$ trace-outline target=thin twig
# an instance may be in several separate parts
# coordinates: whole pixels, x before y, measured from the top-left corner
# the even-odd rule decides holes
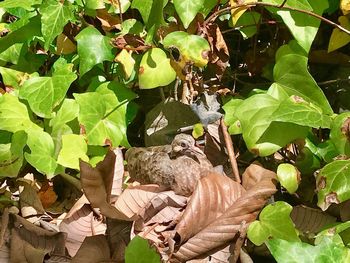
[[[287,1],[288,0],[284,0],[280,6],[278,7],[281,8],[282,8],[285,4]]]
[[[227,7],[219,10],[215,12],[206,19],[203,24],[203,27],[207,26],[207,24],[215,20],[218,16],[222,14],[231,11],[229,10],[245,7],[247,8],[257,6],[264,6],[271,7],[293,11],[294,11],[306,14],[312,16],[329,24],[350,35],[350,30],[347,29],[336,23],[313,12],[284,5],[283,6],[269,3],[261,2],[253,2],[251,3],[240,4],[233,6]]]
[[[222,130],[225,142],[231,164],[234,177],[236,181],[236,182],[241,183],[237,162],[235,156],[234,148],[233,147],[233,143],[231,137],[228,132],[226,124],[224,122],[223,118],[221,118],[220,123]]]

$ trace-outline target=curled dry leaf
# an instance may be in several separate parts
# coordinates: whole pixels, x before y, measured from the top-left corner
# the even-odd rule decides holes
[[[89,164],[81,160],[80,161],[81,181],[84,192],[92,207],[99,208],[102,214],[108,217],[118,219],[127,220],[129,219],[122,214],[110,204],[110,200],[113,181],[114,176],[116,155],[113,151],[108,151],[108,152],[103,161],[97,164],[96,168],[94,168]]]
[[[241,185],[224,176],[212,173],[202,179],[201,180],[192,196],[181,220],[175,229],[180,237],[180,241],[176,244],[178,248],[171,258],[171,262],[184,262],[220,248],[235,238],[236,234],[241,230],[241,223],[248,224],[252,222],[265,204],[267,199],[277,190],[273,181],[276,179],[276,174],[257,165],[253,164],[248,167],[243,175],[243,180],[247,189],[243,189]]]
[[[90,206],[90,205],[84,204],[80,209],[72,208],[76,211],[73,213],[68,213],[65,219],[61,223],[59,227],[60,231],[67,233],[67,239],[66,246],[70,255],[73,256],[76,254],[83,241],[86,236],[91,236],[100,234],[104,234],[106,230],[106,225],[100,220],[96,218]]]

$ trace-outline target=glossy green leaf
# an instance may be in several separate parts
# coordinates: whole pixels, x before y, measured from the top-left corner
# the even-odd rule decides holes
[[[135,236],[131,241],[126,248],[125,253],[125,263],[159,263],[161,262],[160,257],[157,253],[154,248],[151,248],[147,240],[144,239],[138,236]]]
[[[284,262],[293,263],[327,263],[332,262],[337,263],[350,261],[350,256],[349,249],[335,243],[330,239],[325,238],[322,243],[318,244],[317,246],[313,246],[307,243],[299,242],[293,242],[285,240],[279,239],[272,239],[266,242],[268,248],[278,263],[286,263]]]
[[[277,60],[274,69],[274,76],[275,84],[280,87],[290,96],[294,95],[298,96],[311,103],[320,107],[324,113],[329,115],[333,114],[332,108],[331,108],[327,99],[322,91],[317,84],[308,71],[308,58],[304,55],[299,54],[295,53],[295,49],[293,46],[293,41],[289,45],[285,45],[281,47],[278,51],[276,55]],[[289,52],[293,50],[293,53]]]
[[[18,100],[18,98],[7,93],[0,97],[0,130],[3,130],[15,133],[15,132],[24,130],[33,129],[38,129],[39,127],[30,120],[26,106]]]
[[[127,88],[113,82],[109,83],[105,83],[96,89],[96,92],[87,92],[83,94],[73,94],[79,106],[79,121],[85,130],[87,141],[89,145],[102,145],[111,144],[115,147],[121,145],[129,147],[126,136],[126,128],[130,121],[127,111],[128,102],[135,97],[135,94],[133,93]]]
[[[26,73],[11,69],[10,68],[0,67],[0,73],[3,79],[4,84],[7,86],[12,87],[16,89],[18,89],[20,85],[22,85],[25,80],[29,78],[29,75]]]
[[[19,7],[23,8],[27,10],[31,10],[33,9],[32,6],[35,5],[39,4],[43,1],[41,0],[6,0],[2,2],[0,2],[0,8],[6,8],[6,9],[10,8],[14,8]]]
[[[186,62],[192,63],[199,67],[204,67],[208,62],[208,53],[210,50],[209,44],[207,40],[197,35],[192,35],[182,31],[176,31],[167,35],[163,40],[163,44],[165,48],[177,48],[182,58],[180,58]]]
[[[261,156],[270,155],[282,147],[296,139],[305,137],[308,131],[308,127],[328,127],[330,120],[329,116],[322,114],[318,108],[300,99],[300,101],[293,96],[284,100],[278,100],[268,94],[258,94],[250,97],[242,102],[236,109],[234,114],[240,122],[244,139],[249,149],[254,153]]]
[[[295,193],[298,188],[300,180],[300,173],[297,168],[293,165],[288,163],[283,163],[278,166],[277,171],[277,177],[280,183],[288,192],[292,194]]]
[[[332,203],[338,204],[342,202],[350,199],[350,160],[337,160],[328,164],[322,168],[318,174],[316,179],[317,187],[318,205],[322,210],[326,210]]]
[[[273,13],[277,13],[282,19],[302,48],[308,53],[318,30],[321,20],[304,13],[293,11],[279,9],[273,8],[268,8],[269,11]],[[328,1],[326,0],[313,1],[303,0],[288,0],[288,3],[285,4],[289,6],[307,11],[309,11],[321,15],[328,7]],[[283,0],[263,0],[262,2],[272,3],[278,5],[282,4]]]
[[[332,125],[331,126],[330,136],[331,140],[336,147],[337,150],[339,154],[343,154],[349,156],[350,156],[350,112],[344,112],[336,117],[333,121]]]
[[[287,203],[280,201],[265,207],[261,212],[259,216],[259,220],[254,221],[249,227],[247,233],[247,237],[256,245],[261,245],[268,237],[279,238],[290,241],[300,241],[296,230],[290,217],[290,214],[292,210],[292,206]],[[268,235],[265,234],[268,233]]]
[[[54,176],[57,165],[56,161],[54,157],[55,152],[54,151],[54,143],[51,136],[47,133],[39,129],[33,130],[32,129],[27,131],[28,138],[27,140],[27,144],[30,149],[30,153],[25,153],[25,159],[34,167],[40,172],[47,175],[48,178],[52,178]]]
[[[250,38],[251,37],[256,34],[258,25],[261,17],[260,13],[255,12],[251,11],[252,12],[244,12],[239,18],[236,24],[235,23],[235,27],[238,27],[238,29],[242,35],[244,39]]]
[[[53,109],[61,103],[65,96],[67,91],[71,84],[76,78],[76,74],[72,72],[73,64],[67,64],[63,58],[59,58],[55,63],[53,67],[53,72],[52,77],[33,77],[26,81],[21,88],[19,94],[20,97],[27,100],[31,108],[37,115],[41,117],[48,118],[52,117],[52,113]]]
[[[84,75],[87,72],[92,69],[95,65],[103,62],[104,61],[113,61],[114,55],[112,51],[112,47],[110,43],[110,38],[102,35],[96,28],[90,26],[82,30],[76,37],[78,45],[78,52],[80,60],[79,68],[80,76]]]
[[[9,177],[17,177],[18,173],[22,166],[24,158],[23,155],[23,149],[26,144],[27,137],[24,131],[20,131],[13,134],[11,139],[11,143],[5,144],[0,144],[0,178]]]
[[[203,136],[204,132],[204,128],[202,124],[200,123],[198,123],[193,126],[192,136],[196,139],[197,139],[202,136]]]
[[[236,99],[232,98],[222,106],[223,110],[225,111],[225,115],[224,119],[227,126],[228,126],[228,130],[230,134],[242,134],[241,125],[238,119],[235,114],[237,107],[244,101],[241,99]]]
[[[180,18],[185,28],[187,29],[189,25],[193,20],[197,14],[202,8],[205,1],[206,0],[174,0],[174,4],[176,11]]]
[[[0,53],[4,51],[16,43],[29,43],[36,37],[40,37],[41,35],[41,24],[40,17],[38,16],[34,16],[36,17],[31,18],[29,23],[17,30],[13,32],[12,32],[5,36],[0,38]]]
[[[42,31],[43,36],[45,40],[44,48],[47,50],[54,39],[62,32],[64,27],[68,22],[74,18],[73,14],[73,10],[70,4],[66,0],[64,3],[56,0],[44,0],[44,1],[39,10],[41,15]]]
[[[140,13],[144,22],[147,23],[151,12],[153,1],[154,0],[133,0],[132,3],[131,7],[137,9]]]
[[[152,48],[146,52],[143,56],[140,64],[139,75],[139,85],[141,89],[150,89],[168,85],[176,79],[176,74],[174,70],[170,64],[170,59],[167,57],[165,52],[159,48]]]
[[[70,122],[78,117],[79,109],[79,107],[76,101],[72,99],[65,99],[62,104],[55,117],[54,117],[50,120],[49,124],[52,128],[51,135],[53,139],[55,146],[55,156],[58,156],[58,151],[61,149],[62,145],[62,136],[65,134],[72,134],[73,132],[72,128],[66,123]]]
[[[105,7],[104,0],[85,0],[85,4],[86,8],[91,9],[101,9]]]
[[[79,170],[79,159],[81,159],[86,162],[90,161],[89,160],[88,156],[86,155],[87,151],[87,145],[83,135],[69,134],[62,136],[62,148],[58,156],[57,163],[62,165],[63,166],[70,168]]]
[[[23,43],[17,43],[13,45],[0,54],[0,60],[12,63],[13,64],[17,64],[19,59],[20,59],[20,56],[23,45]]]

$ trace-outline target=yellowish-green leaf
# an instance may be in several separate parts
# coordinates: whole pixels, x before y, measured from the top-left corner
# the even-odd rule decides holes
[[[79,169],[79,159],[81,159],[86,162],[90,161],[89,160],[88,156],[86,155],[87,149],[87,144],[85,140],[83,135],[71,134],[67,134],[62,136],[62,148],[58,156],[58,158],[57,162],[62,165],[73,169]]]
[[[337,28],[334,28],[330,38],[328,49],[328,52],[331,52],[340,48],[346,45],[350,42],[350,35],[349,35],[346,33],[341,31]],[[338,20],[341,26],[342,26],[347,29],[350,29],[350,24],[349,19],[345,16],[341,16]]]
[[[235,26],[237,22],[239,19],[248,8],[246,7],[238,7],[240,8],[231,9],[231,14],[233,26]],[[248,3],[254,2],[258,2],[255,0],[235,0],[230,0],[230,4],[232,8],[233,7],[236,6],[240,4],[244,4],[246,2],[250,2]]]
[[[119,62],[122,66],[125,74],[126,79],[129,79],[134,69],[135,63],[135,61],[132,56],[132,52],[124,49],[116,56],[115,61]]]
[[[346,15],[350,13],[350,0],[341,0],[340,3],[340,8],[342,11],[344,15]]]

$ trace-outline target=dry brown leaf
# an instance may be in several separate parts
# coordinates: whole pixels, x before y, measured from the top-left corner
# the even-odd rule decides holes
[[[290,215],[291,218],[297,229],[305,233],[317,233],[324,227],[329,224],[336,222],[336,218],[318,209],[316,209],[300,205],[300,206],[293,207],[293,209]]]
[[[247,187],[246,191],[237,183],[226,177],[215,174],[210,174],[201,180],[192,197],[188,205],[180,222],[176,227],[177,232],[180,237],[179,248],[171,257],[171,262],[184,262],[188,260],[202,255],[221,247],[231,241],[235,239],[236,235],[242,230],[242,224],[249,225],[256,217],[265,204],[267,199],[277,191],[274,182],[276,174],[262,167],[253,164],[247,168],[243,176],[243,181]]]
[[[127,245],[130,241],[130,236],[131,232],[132,222],[118,220],[112,219],[107,218],[107,229],[106,234],[108,241],[109,246],[111,251],[113,251],[113,253],[112,258],[116,260],[118,262],[124,262],[125,254],[125,249]]]
[[[61,33],[57,38],[57,49],[55,53],[58,55],[65,55],[70,54],[75,52],[77,48],[75,43],[72,42],[65,34]]]
[[[202,29],[206,38],[207,38],[210,45],[211,49],[208,55],[209,57],[209,62],[208,66],[210,70],[214,72],[215,75],[220,81],[229,63],[229,51],[225,41],[220,30],[219,26],[216,24],[210,24],[206,26],[208,27]]]
[[[226,209],[232,205],[234,201],[238,199],[245,191],[242,186],[226,176],[214,173],[210,173],[201,180],[190,199],[187,207],[180,222],[176,227],[176,230],[181,238],[181,244],[205,228],[217,218],[223,214]]]
[[[45,230],[32,224],[25,219],[17,215],[11,214],[11,218],[13,222],[14,227],[12,228],[11,243],[11,262],[43,262],[44,255],[48,253],[51,254],[61,255],[65,255],[65,247],[66,233],[61,233],[53,232]]]
[[[57,199],[57,196],[53,189],[53,184],[47,181],[46,182],[46,183],[42,185],[42,186],[39,192],[38,191],[38,196],[41,202],[43,207],[46,208],[50,207]]]
[[[102,26],[102,28],[106,31],[110,31],[119,27],[121,23],[120,18],[119,16],[114,16],[109,13],[108,12],[106,9],[97,9],[96,12],[96,18],[101,22]]]
[[[100,234],[104,234],[106,230],[106,225],[100,220],[95,217],[93,211],[89,205],[84,205],[78,210],[73,214],[71,214],[61,222],[59,228],[61,232],[67,232],[67,237],[66,246],[70,255],[74,256],[78,250],[86,236],[91,236]]]
[[[96,168],[94,168],[89,164],[81,160],[80,161],[81,181],[84,192],[92,207],[99,208],[102,214],[108,217],[117,219],[126,220],[128,219],[121,213],[116,209],[109,203],[111,195],[114,173],[114,168],[116,157],[113,151],[108,151],[103,161],[97,164]]]
[[[139,185],[141,186],[127,188],[118,199],[115,205],[117,209],[131,220],[135,220],[139,216],[146,222],[148,221],[166,206],[179,207],[184,207],[186,204],[187,198],[182,196],[176,195],[173,191],[159,192],[159,185]]]
[[[33,185],[30,184],[23,181],[20,183],[23,185],[23,189],[20,194],[20,199],[21,213],[23,217],[33,216],[45,213],[45,209],[42,205],[41,201],[38,196],[37,192]]]
[[[112,187],[111,191],[111,195],[118,196],[122,193],[123,189],[124,166],[124,160],[122,150],[119,148],[117,148],[113,150],[113,151],[115,155],[115,159],[113,176]]]
[[[8,246],[6,245],[2,245],[4,246],[0,247],[0,262],[3,263],[10,263],[10,250]]]
[[[110,250],[108,244],[108,243],[104,235],[98,235],[90,237],[86,237],[82,245],[72,260],[71,263],[90,263],[109,262],[110,260]]]

